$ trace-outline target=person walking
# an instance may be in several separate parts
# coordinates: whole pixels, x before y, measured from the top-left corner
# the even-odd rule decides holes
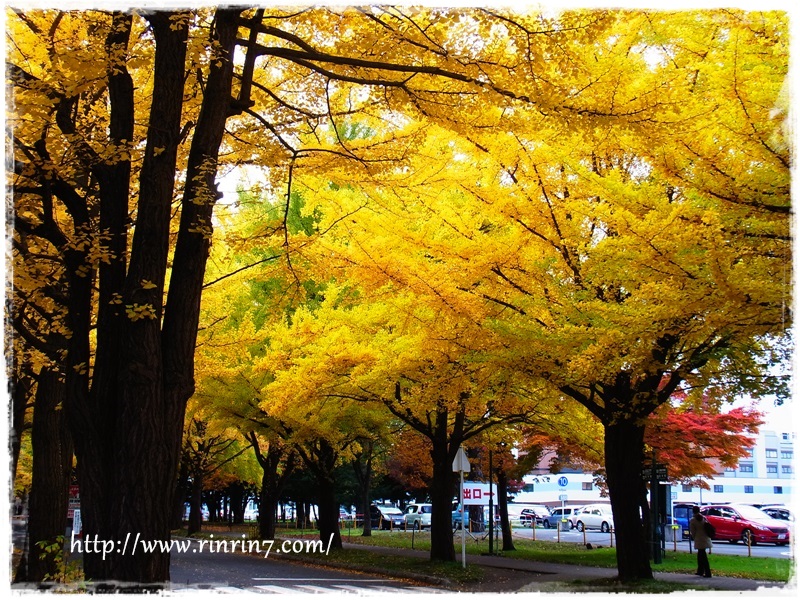
[[[700,513],[699,506],[693,506],[693,516],[689,523],[690,534],[697,552],[697,571],[696,575],[711,578],[711,573],[710,566],[706,550],[712,549],[712,542],[704,527],[705,519]]]

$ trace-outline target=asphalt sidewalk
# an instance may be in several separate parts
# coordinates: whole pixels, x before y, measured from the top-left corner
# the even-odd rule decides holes
[[[467,564],[477,564],[487,567],[514,571],[529,575],[530,582],[515,591],[528,592],[536,592],[539,586],[548,583],[613,578],[618,574],[616,568],[589,567],[585,566],[531,561],[500,556],[474,555],[468,554],[466,558]],[[656,572],[654,577],[658,580],[668,581],[690,585],[697,585],[699,589],[735,592],[752,592],[770,596],[775,595],[797,597],[798,591],[795,581],[785,584],[775,582],[727,577],[702,578],[693,574]],[[428,552],[415,550],[355,544],[345,542],[343,547],[369,551],[386,556],[409,556],[428,557]]]

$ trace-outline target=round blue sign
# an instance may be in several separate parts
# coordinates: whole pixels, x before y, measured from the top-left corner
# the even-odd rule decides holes
[[[563,476],[560,476],[558,480],[558,485],[562,487],[563,487],[567,486],[568,482],[568,481],[567,477]]]

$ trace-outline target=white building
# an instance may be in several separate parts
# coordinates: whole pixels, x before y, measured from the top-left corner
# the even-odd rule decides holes
[[[756,443],[747,458],[742,458],[736,468],[719,470],[716,476],[705,480],[710,489],[703,489],[698,486],[686,485],[671,486],[671,502],[713,503],[718,502],[737,502],[751,504],[782,504],[791,505],[795,482],[794,446],[796,435],[791,407],[778,408],[756,437]],[[513,498],[514,504],[542,504],[553,507],[563,504],[574,505],[609,502],[609,498],[601,496],[601,489],[594,483],[592,474],[579,471],[548,472],[548,467],[554,454],[544,455],[536,470],[524,477],[524,489]]]
[[[791,504],[795,478],[794,447],[796,433],[791,431],[762,430],[757,437],[757,443],[750,451],[750,457],[740,459],[737,467],[722,470],[714,477],[706,480],[711,489],[707,490],[689,485],[683,485],[673,490],[673,500],[681,502],[707,503],[720,502],[738,502],[752,504]]]

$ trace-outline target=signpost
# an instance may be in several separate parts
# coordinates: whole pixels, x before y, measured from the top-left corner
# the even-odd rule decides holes
[[[468,506],[472,505],[479,506],[484,506],[488,504],[490,497],[493,498],[496,493],[496,485],[491,485],[487,483],[473,482],[469,481],[464,484],[461,495],[462,503]]]
[[[74,511],[80,508],[80,504],[79,487],[76,485],[70,485],[69,490],[68,505],[67,518],[70,519],[74,518]]]
[[[644,480],[650,480],[651,529],[653,564],[662,564],[662,554],[660,541],[661,537],[660,533],[659,506],[659,482],[667,480],[668,476],[666,465],[656,463],[655,456],[650,465],[643,467],[641,474]]]
[[[464,516],[465,495],[464,492],[464,474],[470,472],[470,465],[463,447],[459,447],[454,461],[452,466],[453,472],[460,472],[460,494],[461,526],[462,548],[462,566],[466,569],[466,540],[465,542],[466,530]]]

